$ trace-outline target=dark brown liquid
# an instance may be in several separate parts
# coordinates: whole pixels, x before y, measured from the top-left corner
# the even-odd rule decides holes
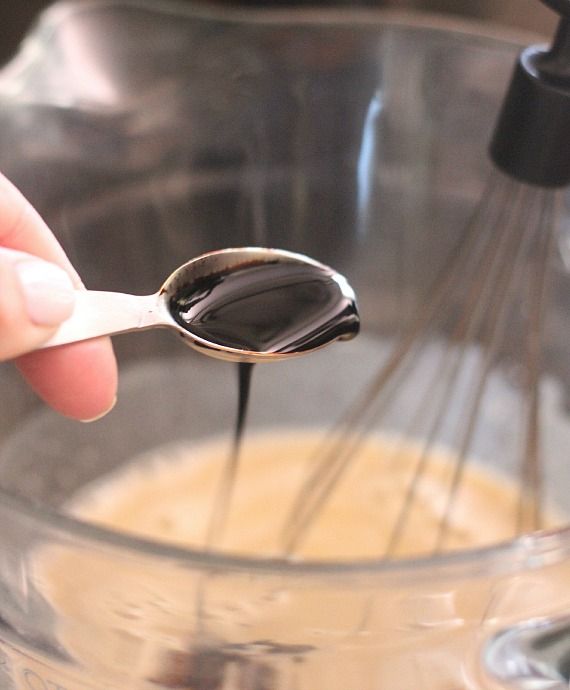
[[[218,543],[223,535],[230,509],[231,500],[239,466],[240,452],[247,414],[253,367],[253,364],[244,362],[237,365],[238,375],[238,405],[236,422],[231,450],[227,458],[224,472],[215,497],[206,537],[206,547],[210,548]]]
[[[359,331],[359,319],[355,301],[343,294],[333,272],[325,267],[308,264],[277,262],[253,262],[202,278],[180,287],[169,301],[169,309],[175,320],[190,333],[218,345],[256,352],[291,353],[315,349],[336,339],[353,337]],[[221,541],[229,513],[231,500],[238,469],[241,444],[247,413],[253,364],[238,363],[238,410],[232,447],[213,508],[206,541],[208,549]]]
[[[285,353],[301,352],[316,348],[338,338],[354,336],[359,330],[359,320],[355,301],[343,295],[332,271],[323,267],[299,263],[276,262],[250,263],[199,279],[188,285],[181,287],[171,299],[169,305],[172,316],[184,328],[194,335],[219,345],[256,352]]]

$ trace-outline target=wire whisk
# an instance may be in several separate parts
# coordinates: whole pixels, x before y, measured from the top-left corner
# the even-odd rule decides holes
[[[554,246],[553,224],[555,195],[552,191],[524,186],[497,172],[490,177],[487,194],[421,305],[409,329],[370,384],[318,449],[316,464],[293,505],[282,538],[283,550],[288,556],[296,552],[332,492],[337,489],[367,434],[385,421],[399,405],[399,394],[410,385],[417,388],[415,409],[406,409],[407,422],[401,433],[403,439],[419,439],[417,459],[394,523],[383,528],[385,544],[378,544],[387,558],[396,554],[434,450],[445,438],[445,445],[454,448],[454,465],[433,545],[434,553],[444,549],[454,506],[480,418],[481,407],[489,386],[491,373],[503,358],[514,355],[507,326],[523,311],[525,322],[515,340],[521,359],[525,435],[520,452],[520,501],[513,523],[513,534],[541,527],[540,426],[539,414],[541,338],[551,253]],[[425,346],[435,339],[444,343],[430,359],[430,372],[422,364]],[[473,362],[473,344],[478,345],[477,362]]]
[[[433,457],[442,444],[453,453],[452,467],[433,538],[433,554],[446,550],[467,462],[473,456],[486,399],[492,395],[492,379],[498,369],[515,371],[521,402],[521,418],[517,441],[518,504],[513,514],[513,536],[543,527],[543,499],[541,447],[541,361],[549,272],[553,264],[557,189],[570,183],[570,3],[565,0],[544,0],[562,16],[551,49],[533,46],[521,52],[491,143],[491,157],[495,165],[481,199],[457,243],[434,280],[404,336],[362,394],[322,442],[310,473],[293,503],[281,537],[282,552],[289,557],[297,553],[333,493],[341,490],[343,476],[358,457],[358,451],[368,433],[390,427],[390,417],[406,419],[397,429],[403,440],[417,440],[416,458],[392,525],[382,525],[377,552],[388,559],[400,555],[403,538],[409,526]],[[415,405],[402,407],[402,392],[413,386]]]

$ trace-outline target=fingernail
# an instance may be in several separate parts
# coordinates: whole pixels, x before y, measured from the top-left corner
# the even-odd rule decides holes
[[[35,324],[41,326],[57,326],[72,315],[75,299],[75,291],[70,277],[64,270],[54,264],[40,260],[24,260],[16,263],[15,268],[18,274],[22,289],[29,318]]]
[[[117,397],[115,397],[109,407],[101,413],[91,418],[78,420],[84,423],[91,423],[99,420],[106,416],[110,412],[112,411],[115,406],[117,401]]]

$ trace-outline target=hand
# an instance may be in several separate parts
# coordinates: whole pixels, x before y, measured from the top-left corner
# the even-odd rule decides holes
[[[13,359],[24,377],[41,398],[59,412],[67,416],[86,421],[100,417],[112,408],[116,397],[117,379],[117,368],[110,340],[105,338],[34,352],[29,352],[52,336],[59,324],[71,314],[74,304],[74,289],[83,285],[56,239],[39,215],[13,185],[0,174],[0,360]]]

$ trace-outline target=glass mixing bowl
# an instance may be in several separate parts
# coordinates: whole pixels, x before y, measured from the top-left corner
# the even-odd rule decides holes
[[[364,332],[356,340],[303,360],[266,367],[256,375],[249,429],[325,427],[343,411],[409,321],[430,282],[464,229],[491,170],[485,149],[518,47],[515,40],[477,34],[470,27],[378,11],[237,11],[125,0],[58,4],[44,14],[13,61],[0,72],[0,166],[42,212],[91,289],[152,293],[173,268],[200,252],[227,246],[269,245],[306,253],[344,272],[358,292]],[[190,351],[167,333],[152,332],[116,338],[121,374],[119,401],[111,415],[89,426],[63,419],[40,404],[8,363],[0,367],[0,686],[5,690],[215,689],[270,690],[467,689],[567,687],[570,533],[566,527],[533,533],[485,549],[400,561],[300,562],[230,556],[155,543],[74,520],[61,508],[70,495],[155,446],[231,433],[236,399],[233,369]],[[554,254],[546,333],[544,388],[545,491],[567,510],[570,485],[568,397],[570,382],[570,286],[564,198],[558,210],[559,246]],[[505,374],[507,392],[486,411],[474,451],[482,461],[502,466],[517,438],[512,421],[517,378]],[[195,593],[206,581],[208,586],[198,608]]]

